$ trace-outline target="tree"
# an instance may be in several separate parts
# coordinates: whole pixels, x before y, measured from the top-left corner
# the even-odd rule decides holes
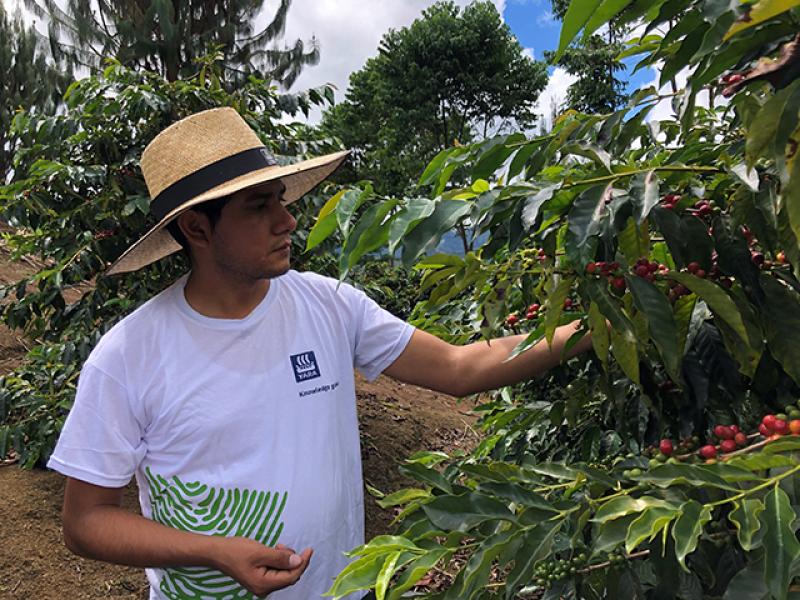
[[[291,0],[281,0],[273,18],[261,31],[255,31],[254,24],[263,10],[264,0],[227,0],[223,2],[200,0],[181,2],[174,0],[119,0],[111,2],[86,0],[68,0],[65,7],[55,0],[25,0],[36,16],[48,20],[50,43],[57,58],[69,65],[86,67],[93,71],[101,67],[104,58],[113,57],[128,68],[142,68],[162,74],[170,81],[193,74],[197,69],[194,61],[215,49],[221,53],[224,80],[233,87],[241,85],[250,74],[260,79],[279,81],[288,88],[295,81],[303,66],[317,64],[319,60],[319,46],[313,37],[309,48],[299,39],[290,47],[278,48],[276,42],[283,33]]]
[[[4,75],[0,80],[0,186],[5,180],[14,151],[7,134],[16,111],[33,107],[45,113],[53,113],[68,83],[69,75],[59,71],[47,62],[46,56],[38,44],[35,32],[24,25],[18,13],[10,17],[0,3],[0,70]]]
[[[602,114],[612,112],[621,106],[626,99],[624,82],[617,77],[617,73],[625,69],[625,65],[616,58],[624,48],[622,42],[628,30],[617,21],[610,21],[603,36],[595,34],[577,42],[564,51],[557,63],[578,79],[569,87],[566,101],[567,107],[581,112]],[[568,0],[551,0],[551,5],[555,16],[560,19],[564,18],[569,4]],[[554,52],[546,52],[545,55],[549,61],[554,56]]]
[[[408,27],[388,32],[381,40],[378,55],[368,60],[363,69],[352,74],[344,102],[326,112],[322,127],[356,152],[350,174],[351,180],[370,177],[378,190],[387,193],[399,193],[413,183],[424,165],[439,151],[456,143],[465,143],[477,136],[531,126],[535,122],[534,103],[546,83],[545,66],[527,57],[491,2],[474,2],[462,10],[449,0],[432,5]]]

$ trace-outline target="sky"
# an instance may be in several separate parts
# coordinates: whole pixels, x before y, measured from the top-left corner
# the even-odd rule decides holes
[[[308,40],[314,35],[322,48],[319,65],[306,67],[292,87],[295,91],[330,83],[336,87],[336,100],[341,101],[347,88],[350,73],[362,68],[368,58],[375,54],[381,37],[391,28],[400,28],[410,24],[435,0],[293,0],[288,16],[284,38],[289,44],[298,38]],[[527,53],[537,59],[544,59],[544,51],[557,49],[561,23],[553,19],[550,9],[550,0],[492,0]],[[562,103],[573,77],[560,68],[549,67],[550,81],[537,102],[537,112],[547,119],[551,111],[551,102]],[[629,79],[629,90],[654,83],[655,73],[650,70],[644,70],[630,77],[630,70],[622,76]],[[278,4],[278,0],[266,0],[261,25],[265,25]],[[22,3],[18,0],[0,0],[7,8]],[[319,119],[320,111],[315,109],[309,120],[316,123]],[[468,4],[470,0],[454,0],[460,7]]]
[[[317,66],[306,68],[292,88],[298,90],[331,82],[337,87],[336,100],[342,100],[346,91],[349,74],[361,68],[369,57],[375,55],[381,37],[390,28],[399,28],[411,24],[434,0],[294,0],[287,21],[285,40],[308,39],[313,33],[321,45],[321,60]],[[554,19],[550,9],[550,0],[492,0],[527,53],[537,59],[544,59],[544,51],[557,49],[561,24]],[[565,101],[567,88],[575,79],[561,68],[549,67],[550,81],[537,102],[537,112],[547,119],[551,111],[550,106],[554,99],[558,103]],[[653,83],[654,75],[651,70],[644,70],[629,78],[629,90]],[[310,115],[313,122],[319,119],[319,110]],[[456,0],[456,5],[465,6],[470,0]],[[629,71],[622,77],[629,77]]]

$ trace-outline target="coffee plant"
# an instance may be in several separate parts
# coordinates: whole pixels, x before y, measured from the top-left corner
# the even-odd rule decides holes
[[[281,95],[266,81],[253,78],[232,93],[226,92],[219,80],[218,56],[210,55],[199,62],[196,76],[170,83],[153,73],[132,71],[112,61],[102,74],[73,82],[65,96],[65,113],[49,117],[33,111],[19,111],[12,122],[11,142],[16,149],[10,183],[0,187],[1,216],[14,230],[3,237],[14,258],[31,254],[43,266],[20,281],[0,287],[0,316],[7,326],[21,330],[37,342],[23,366],[0,379],[0,460],[13,448],[24,467],[45,463],[73,401],[79,368],[104,332],[187,270],[187,262],[181,252],[133,274],[103,278],[106,267],[154,223],[148,209],[149,197],[139,166],[140,153],[153,137],[171,123],[197,111],[222,106],[235,106],[279,160],[287,162],[333,150],[327,141],[313,138],[305,126],[282,123],[282,117],[332,100],[332,88],[324,87],[293,95]],[[297,212],[299,225],[295,242],[297,256],[302,253],[308,231],[306,214],[319,208],[326,197],[311,194]],[[315,268],[319,257],[308,254],[294,268]]]
[[[587,37],[612,19],[633,25],[640,34],[622,54],[641,57],[640,66],[659,66],[660,87],[639,90],[622,110],[602,116],[566,111],[549,134],[531,137],[518,133],[441,151],[421,174],[418,198],[376,198],[368,187],[342,191],[326,203],[309,235],[309,249],[338,227],[344,241],[338,267],[346,275],[365,253],[384,247],[420,272],[425,299],[416,306],[410,322],[456,343],[523,333],[513,356],[552,336],[559,325],[580,325],[568,346],[590,332],[594,351],[571,359],[539,379],[501,390],[476,408],[485,437],[471,454],[419,453],[400,468],[421,485],[379,497],[378,504],[397,511],[395,535],[380,536],[351,551],[352,562],[333,583],[328,595],[339,597],[358,590],[374,589],[378,598],[398,598],[413,588],[419,596],[443,599],[510,598],[663,598],[786,599],[800,592],[800,544],[798,537],[800,422],[800,160],[800,2],[788,0],[572,0],[564,18],[559,53],[581,32]],[[443,235],[457,224],[488,240],[464,257],[431,253]],[[671,102],[675,118],[653,119],[653,107]],[[445,582],[432,592],[416,584],[434,576]],[[683,89],[675,81],[679,73],[688,75]],[[369,206],[354,219],[354,206]]]

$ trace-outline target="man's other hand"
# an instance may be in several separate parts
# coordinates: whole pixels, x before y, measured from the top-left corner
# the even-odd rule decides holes
[[[217,568],[237,581],[256,596],[265,596],[274,591],[293,585],[300,577],[309,565],[313,550],[308,548],[298,555],[292,549],[280,544],[272,548],[246,538],[235,537],[221,539],[224,543],[221,554],[217,559]]]

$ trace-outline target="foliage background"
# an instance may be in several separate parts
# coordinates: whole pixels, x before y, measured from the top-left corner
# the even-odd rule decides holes
[[[419,277],[421,297],[409,314],[410,322],[456,343],[526,331],[517,353],[552,336],[556,326],[574,322],[593,335],[594,354],[574,359],[539,380],[503,390],[479,408],[485,440],[471,455],[416,454],[403,467],[421,486],[380,497],[381,506],[398,508],[397,535],[379,537],[352,551],[353,562],[334,583],[332,595],[373,587],[379,597],[397,598],[433,567],[449,573],[447,584],[434,598],[482,598],[533,594],[547,598],[789,598],[800,570],[800,544],[797,539],[797,438],[763,439],[753,431],[764,412],[799,411],[800,364],[796,350],[800,334],[800,176],[796,159],[800,133],[800,9],[795,1],[720,2],[716,0],[587,0],[568,4],[557,61],[581,31],[583,43],[613,19],[616,26],[644,25],[644,31],[622,54],[642,57],[642,65],[660,64],[662,86],[687,69],[688,85],[666,96],[643,89],[620,108],[596,115],[567,110],[548,133],[537,136],[515,133],[449,145],[431,159],[411,194],[384,195],[370,182],[326,189],[307,199],[318,215],[299,235],[309,267],[348,278],[363,271],[375,294],[385,293],[363,261],[381,250],[391,257],[379,277],[395,278],[394,257]],[[329,99],[328,90],[312,90],[289,101],[255,76],[234,91],[226,89],[216,54],[201,59],[190,77],[169,82],[152,73],[131,71],[113,60],[101,73],[69,87],[64,114],[17,113],[10,129],[16,147],[12,182],[0,189],[5,215],[18,230],[6,240],[18,255],[34,253],[47,263],[43,270],[4,290],[3,319],[41,341],[25,366],[0,380],[0,455],[12,444],[28,467],[46,458],[72,401],[79,365],[105,330],[183,271],[180,257],[158,263],[131,277],[95,278],[148,225],[147,198],[136,161],[143,147],[164,126],[199,109],[233,105],[284,161],[324,151],[331,142],[323,133],[280,122],[282,113]],[[750,434],[746,446],[713,464],[699,461],[692,449],[720,423],[734,424]],[[454,226],[486,239],[463,256],[430,254]],[[648,447],[664,436],[684,443],[673,460],[662,463]],[[648,122],[648,113],[664,99],[672,102],[678,118]],[[64,291],[93,281],[76,303],[67,304]],[[415,298],[396,296],[398,311],[408,311]],[[697,102],[702,93],[716,99],[711,109]]]

